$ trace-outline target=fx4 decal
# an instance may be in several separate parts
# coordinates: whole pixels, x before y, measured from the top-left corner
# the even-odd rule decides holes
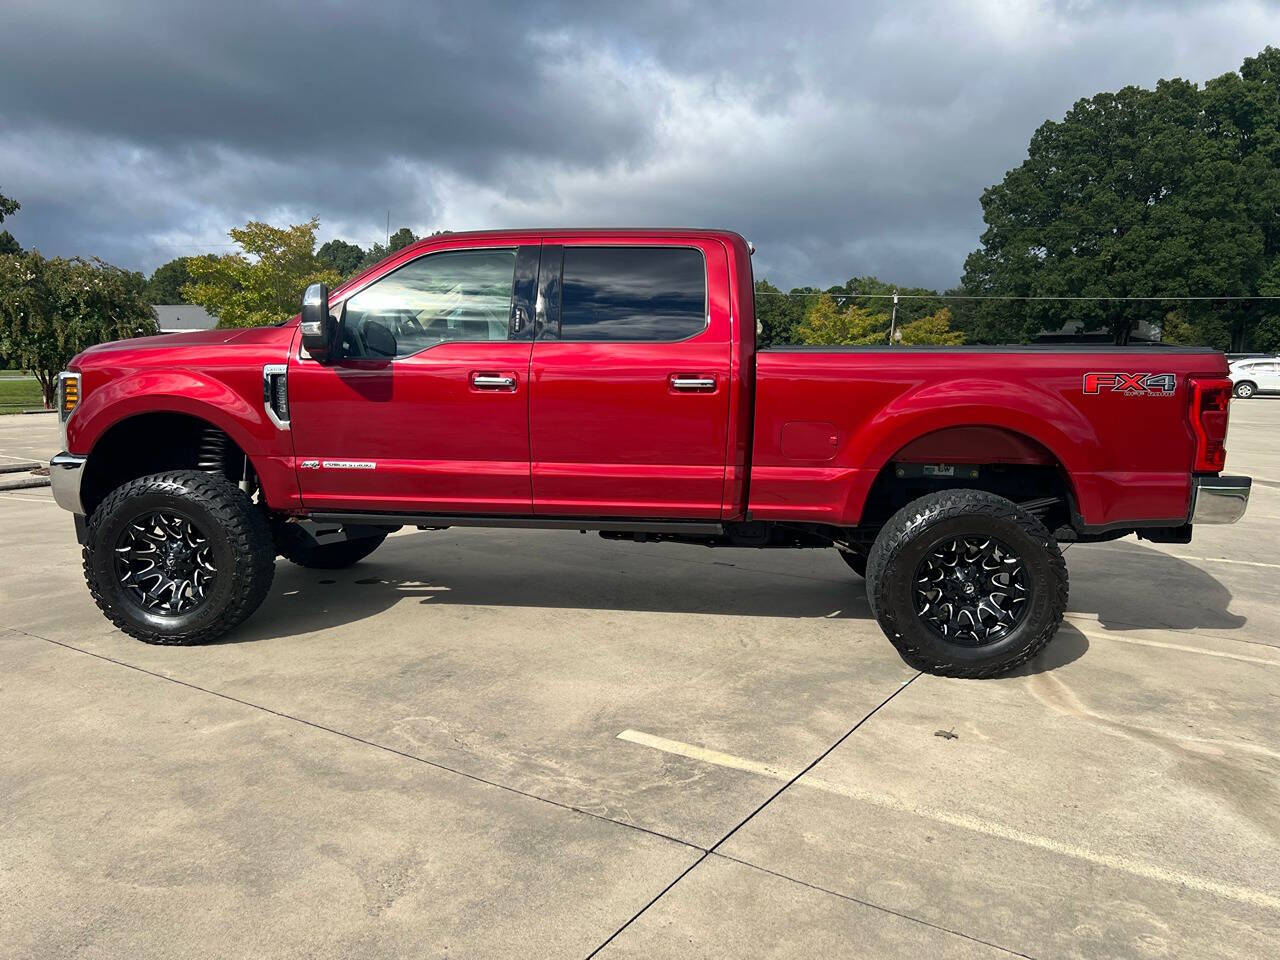
[[[1127,396],[1172,396],[1176,390],[1177,378],[1173,373],[1154,374],[1113,372],[1090,372],[1083,376],[1083,392],[1087,395],[1096,395],[1105,392],[1117,392]]]

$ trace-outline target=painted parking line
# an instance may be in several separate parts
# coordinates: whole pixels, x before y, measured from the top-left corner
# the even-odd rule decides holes
[[[6,493],[0,490],[0,500],[10,500],[26,502],[48,504],[56,506],[56,502],[51,498],[43,498],[27,497]]]
[[[882,808],[931,820],[964,830],[1009,841],[1144,878],[1213,894],[1242,903],[1280,911],[1280,895],[1238,884],[1233,884],[1116,854],[1099,851],[1041,836],[1000,823],[946,809],[937,809],[885,794],[875,793],[856,786],[829,781],[809,774],[796,781],[796,785],[837,795]],[[795,774],[754,760],[633,730],[627,729],[616,735],[618,739],[674,755],[766,777],[783,782],[789,781]]]
[[[1273,563],[1220,557],[1195,556],[1155,551],[1163,556],[1191,562],[1205,562],[1249,566],[1263,568],[1280,569],[1280,563]],[[1140,559],[1151,554],[1134,552],[1131,547],[1120,547],[1103,544],[1095,544],[1094,548],[1129,554],[1131,558]]]
[[[1280,660],[1206,649],[1193,646],[1139,638],[1116,633],[1085,630],[1075,627],[1087,639],[1109,641],[1196,654],[1241,662],[1280,667]]]

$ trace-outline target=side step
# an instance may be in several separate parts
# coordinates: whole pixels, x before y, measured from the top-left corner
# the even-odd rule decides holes
[[[677,534],[700,536],[712,536],[724,534],[724,527],[720,522],[611,518],[607,519],[595,518],[539,517],[494,515],[454,515],[375,512],[310,511],[307,518],[320,523],[375,525],[408,525],[426,527],[470,526],[481,527],[610,531]]]

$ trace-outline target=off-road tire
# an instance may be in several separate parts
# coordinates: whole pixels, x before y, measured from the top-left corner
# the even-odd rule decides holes
[[[194,645],[215,641],[245,620],[265,600],[274,576],[275,551],[266,517],[245,492],[225,478],[194,470],[177,470],[143,477],[129,482],[110,493],[89,517],[83,555],[84,574],[94,601],[112,623],[127,634],[146,643],[162,645]],[[198,606],[184,614],[164,615],[148,612],[128,596],[116,573],[114,552],[120,534],[130,522],[149,511],[163,509],[188,517],[209,541],[217,571],[210,595]]]
[[[867,566],[868,558],[866,554],[858,551],[851,551],[838,548],[839,555],[853,572],[863,579],[866,579]]]
[[[1007,672],[1034,658],[1053,639],[1062,622],[1068,596],[1068,576],[1065,562],[1054,538],[1040,521],[1007,499],[983,491],[954,489],[926,495],[905,506],[889,519],[874,542],[868,557],[866,583],[872,614],[904,660],[914,668],[940,676],[987,679]],[[939,544],[953,537],[995,537],[1020,555],[1030,584],[1027,606],[1016,625],[1005,636],[984,646],[968,646],[948,641],[927,625],[916,612],[912,583],[921,559]]]
[[[386,540],[387,533],[376,534],[371,536],[325,544],[317,544],[300,531],[293,531],[288,524],[277,530],[275,538],[276,548],[280,555],[295,564],[306,568],[321,569],[342,569],[352,566],[375,551]]]
[[[1256,385],[1251,382],[1245,381],[1236,384],[1233,391],[1235,397],[1242,399],[1248,399],[1253,397],[1256,393]]]

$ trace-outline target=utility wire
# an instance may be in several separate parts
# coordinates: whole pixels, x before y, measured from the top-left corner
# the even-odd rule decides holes
[[[1132,301],[1155,302],[1178,301],[1259,301],[1280,300],[1280,295],[1247,295],[1147,296],[1084,296],[1064,295],[1060,296],[974,295],[930,294],[870,294],[841,292],[831,293],[824,291],[756,291],[755,296],[772,296],[795,297],[828,295],[834,299],[851,298],[865,299],[876,298],[891,299],[896,296],[900,299],[953,300],[1007,300],[1030,301]]]

